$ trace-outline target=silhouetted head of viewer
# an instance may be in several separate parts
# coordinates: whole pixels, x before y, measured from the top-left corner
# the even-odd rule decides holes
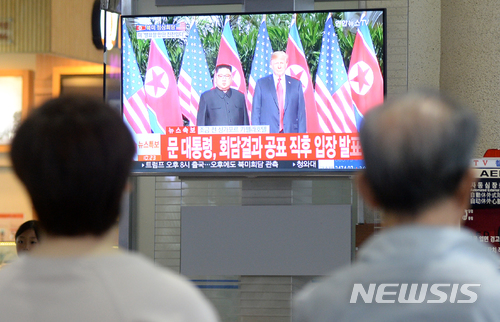
[[[126,185],[135,149],[133,138],[117,112],[101,101],[85,97],[63,97],[50,100],[32,112],[20,126],[12,142],[11,157],[14,170],[27,189],[41,225],[47,237],[100,236],[105,233],[116,223],[120,207],[120,201]]]
[[[16,250],[18,255],[29,252],[31,250],[36,247],[40,240],[40,231],[39,222],[36,220],[29,220],[20,225],[20,226],[16,232],[15,236]]]
[[[121,321],[125,318],[134,321],[169,321],[173,319],[181,321],[218,322],[218,315],[212,305],[195,286],[186,279],[171,271],[158,267],[142,256],[114,248],[116,240],[116,227],[122,197],[125,192],[135,150],[135,143],[131,133],[118,113],[102,101],[84,97],[61,97],[49,101],[33,111],[20,126],[12,142],[11,157],[14,170],[26,187],[43,231],[42,242],[27,256],[23,256],[0,271],[0,305],[1,319],[7,321]]]
[[[478,130],[477,120],[472,112],[438,93],[422,91],[408,94],[394,101],[388,101],[383,105],[368,112],[360,131],[360,137],[366,168],[358,178],[359,189],[367,202],[383,211],[386,225],[410,222],[433,224],[459,224],[463,209],[468,206],[470,189],[474,178],[469,167]],[[455,215],[444,216],[451,213],[443,211],[443,217],[438,219],[427,210],[450,207],[456,210]]]

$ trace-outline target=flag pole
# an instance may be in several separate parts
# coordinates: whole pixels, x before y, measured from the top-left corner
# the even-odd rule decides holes
[[[363,22],[365,17],[366,17],[367,13],[366,11],[363,11],[360,17],[360,24],[361,26]],[[368,23],[365,24],[368,26]]]

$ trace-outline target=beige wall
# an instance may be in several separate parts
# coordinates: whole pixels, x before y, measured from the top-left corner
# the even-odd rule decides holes
[[[51,29],[51,53],[65,57],[98,63],[102,63],[103,59],[103,51],[96,49],[92,42],[91,22],[92,10],[94,0],[52,0],[51,18],[52,22]]]
[[[0,56],[0,69],[19,69],[30,70],[34,71],[36,67],[36,54],[9,53],[2,53]]]
[[[408,21],[408,89],[421,88],[421,87],[432,88],[439,88],[440,72],[441,38],[441,0],[409,0]]]
[[[2,32],[5,36],[5,31],[11,38],[7,41],[4,40],[0,41],[0,53],[27,53],[48,52],[50,48],[50,0],[23,1],[17,0],[0,0],[0,20],[8,25],[7,30],[2,27]]]
[[[500,114],[499,110],[500,100],[500,80],[499,76],[500,66],[500,9],[498,1],[490,0],[459,1],[449,0],[441,0],[442,7],[441,62],[440,86],[444,90],[473,108],[479,117],[481,128],[481,132],[474,157],[481,157],[488,148],[500,148]]]
[[[50,53],[64,57],[99,63],[103,61],[103,51],[96,49],[92,42],[91,23],[92,9],[94,0],[40,0],[34,1],[0,0],[0,20],[10,23],[8,31],[13,41],[0,41],[0,53]]]

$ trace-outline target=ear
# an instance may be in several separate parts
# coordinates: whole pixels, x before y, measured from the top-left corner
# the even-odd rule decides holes
[[[468,169],[461,180],[457,189],[455,193],[455,197],[458,203],[461,208],[466,209],[470,207],[470,192],[472,187],[472,183],[476,182],[478,179],[476,178],[472,169]]]
[[[379,203],[376,199],[375,195],[367,179],[366,174],[363,170],[362,172],[358,173],[355,178],[355,183],[361,196],[362,196],[364,200],[370,207],[375,208],[379,208]]]

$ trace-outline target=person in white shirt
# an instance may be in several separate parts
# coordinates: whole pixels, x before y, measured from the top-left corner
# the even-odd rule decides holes
[[[43,242],[30,252],[30,256],[23,256],[0,271],[0,316],[3,321],[190,321],[218,322],[217,312],[199,290],[186,279],[171,271],[158,267],[142,256],[113,248],[121,198],[125,190],[135,150],[135,143],[129,131],[118,114],[102,101],[77,96],[57,98],[50,100],[34,111],[20,126],[12,142],[11,155],[14,170],[28,191],[42,229]]]
[[[367,113],[360,130],[360,137],[366,169],[359,174],[357,181],[358,189],[368,204],[381,210],[383,229],[364,243],[354,263],[306,287],[294,297],[293,322],[351,321],[500,321],[500,288],[499,257],[477,240],[472,232],[458,228],[469,202],[471,185],[475,179],[470,166],[477,130],[477,120],[471,111],[436,93],[423,91],[407,94],[397,100],[391,100]]]

